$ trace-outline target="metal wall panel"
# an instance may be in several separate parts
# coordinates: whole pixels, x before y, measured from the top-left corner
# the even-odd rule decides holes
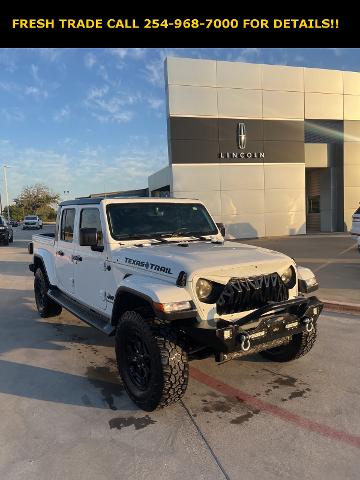
[[[301,92],[291,92],[269,91],[263,91],[263,118],[286,119],[304,119],[304,94]]]
[[[239,117],[262,118],[262,92],[258,90],[232,89],[227,88],[217,88],[218,96],[218,113],[219,117]]]
[[[304,69],[300,67],[281,66],[269,65],[262,65],[262,88],[265,90],[294,91],[304,92]]]
[[[245,89],[261,89],[261,65],[236,62],[217,61],[217,86],[220,87],[238,88]]]
[[[212,60],[193,59],[173,57],[167,57],[165,69],[167,76],[167,84],[172,85],[210,86],[216,86],[216,62]]]
[[[305,92],[332,93],[343,94],[343,71],[312,68],[304,68],[304,74]]]

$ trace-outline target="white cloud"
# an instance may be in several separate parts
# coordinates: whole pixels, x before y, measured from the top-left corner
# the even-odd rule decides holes
[[[18,91],[19,89],[18,85],[16,83],[12,82],[0,82],[0,89],[9,93]]]
[[[64,151],[66,145],[53,149],[21,148],[7,141],[0,141],[0,163],[5,161],[13,167],[9,172],[8,178],[10,199],[16,197],[24,186],[38,182],[47,184],[56,192],[61,193],[65,190],[69,190],[72,197],[79,196],[101,191],[113,191],[147,187],[147,176],[167,164],[167,151],[165,137],[138,137],[131,138],[118,152],[110,152],[108,148],[96,145],[77,145],[71,150]],[[2,187],[0,177],[0,188]]]
[[[71,111],[69,106],[67,105],[66,105],[55,112],[54,111],[53,120],[56,122],[60,122],[64,120],[70,116]]]
[[[39,67],[36,65],[32,64],[30,68],[31,74],[33,78],[35,83],[40,84],[42,84],[42,82],[39,77]]]
[[[146,72],[146,77],[149,82],[154,85],[159,87],[163,86],[164,82],[164,70],[163,61],[159,60],[155,61],[153,61],[149,63],[145,66]]]
[[[17,122],[21,122],[25,120],[25,115],[23,111],[18,108],[14,107],[15,108],[2,108],[1,111],[1,116],[7,120],[9,122],[13,122],[13,121]]]
[[[92,112],[92,116],[102,123],[125,123],[131,121],[134,116],[134,112],[127,107],[133,106],[142,100],[140,93],[128,93],[115,90],[116,91],[110,91],[108,84],[101,87],[94,87],[89,90],[84,103]]]
[[[38,100],[40,99],[44,99],[48,98],[49,95],[47,91],[44,89],[38,87],[32,86],[26,86],[24,89],[24,94],[30,96],[31,96]]]
[[[338,57],[342,56],[345,52],[346,49],[338,48],[328,48],[328,50],[332,51],[336,57]]]
[[[48,61],[50,62],[54,62],[58,61],[62,54],[66,49],[48,48],[36,48],[38,49],[33,49],[38,52],[43,59]]]
[[[149,98],[148,97],[147,101],[151,109],[156,110],[157,110],[163,107],[164,103],[164,99],[160,98],[151,98],[153,97]]]
[[[101,113],[92,112],[92,116],[97,119],[100,123],[126,123],[130,122],[133,118],[134,116],[134,112],[130,111],[122,111],[120,112],[116,111],[112,111],[114,112],[105,113],[101,114]]]
[[[90,69],[97,63],[97,59],[95,55],[92,53],[87,53],[84,58],[84,62],[86,67]]]
[[[161,49],[157,52],[156,56],[145,65],[145,77],[147,81],[156,87],[163,87],[165,83],[164,72],[164,62],[166,57],[169,56],[173,57],[178,56],[180,50],[165,49]]]
[[[92,87],[88,92],[86,100],[87,102],[96,99],[101,98],[107,94],[109,90],[109,86],[105,85],[102,87]]]
[[[244,49],[240,49],[240,54],[236,57],[236,61],[244,61],[242,62],[252,61],[256,60],[260,55],[261,51],[261,49],[257,48],[242,48]]]
[[[113,48],[108,51],[113,55],[117,57],[121,60],[124,60],[126,57],[137,60],[144,58],[146,54],[146,49],[144,48]]]
[[[13,49],[4,48],[0,50],[0,64],[7,72],[14,73],[17,69],[17,57],[14,53],[14,49]]]

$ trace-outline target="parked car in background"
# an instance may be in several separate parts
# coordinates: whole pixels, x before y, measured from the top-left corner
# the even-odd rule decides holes
[[[353,238],[357,240],[357,245],[360,252],[360,206],[354,213],[352,217],[352,225],[351,234]]]
[[[43,223],[41,219],[36,215],[25,216],[23,223],[23,227],[22,228],[23,230],[28,229],[42,229],[43,227]]]
[[[7,223],[7,222],[3,216],[0,216],[0,243],[2,243],[6,245],[13,242],[13,231],[11,225]]]
[[[17,220],[12,219],[10,219],[10,222],[9,222],[12,227],[16,227],[20,224],[19,223]]]

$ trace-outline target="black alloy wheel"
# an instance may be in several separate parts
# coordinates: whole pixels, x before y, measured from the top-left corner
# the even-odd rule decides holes
[[[34,280],[34,290],[35,298],[37,309],[41,317],[45,318],[50,317],[59,316],[62,310],[62,307],[51,299],[47,294],[49,287],[49,283],[46,276],[40,267],[36,269]]]
[[[151,319],[146,319],[139,313],[135,311],[127,311],[122,314],[116,330],[115,345],[118,368],[126,391],[136,405],[146,411],[150,411],[167,406],[180,400],[187,388],[189,372],[187,353],[180,344],[175,331],[159,328],[152,324]]]
[[[125,349],[126,351],[126,361],[130,379],[139,390],[145,391],[148,387],[151,376],[151,359],[148,347],[146,344],[138,334],[134,332],[127,341]]]

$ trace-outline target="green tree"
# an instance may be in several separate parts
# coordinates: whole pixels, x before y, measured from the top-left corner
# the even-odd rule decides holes
[[[14,205],[9,205],[9,210],[10,218],[15,220],[20,221],[22,220],[24,216],[23,209]],[[5,205],[2,212],[6,219],[7,219],[8,211],[7,205],[6,207]]]
[[[45,184],[37,184],[29,186],[25,186],[18,197],[14,199],[14,205],[10,205],[10,215],[12,218],[12,211],[15,219],[21,219],[28,215],[39,215],[44,221],[54,220],[56,216],[56,212],[55,208],[60,199],[60,195],[51,191]],[[3,209],[5,213],[8,210]]]

